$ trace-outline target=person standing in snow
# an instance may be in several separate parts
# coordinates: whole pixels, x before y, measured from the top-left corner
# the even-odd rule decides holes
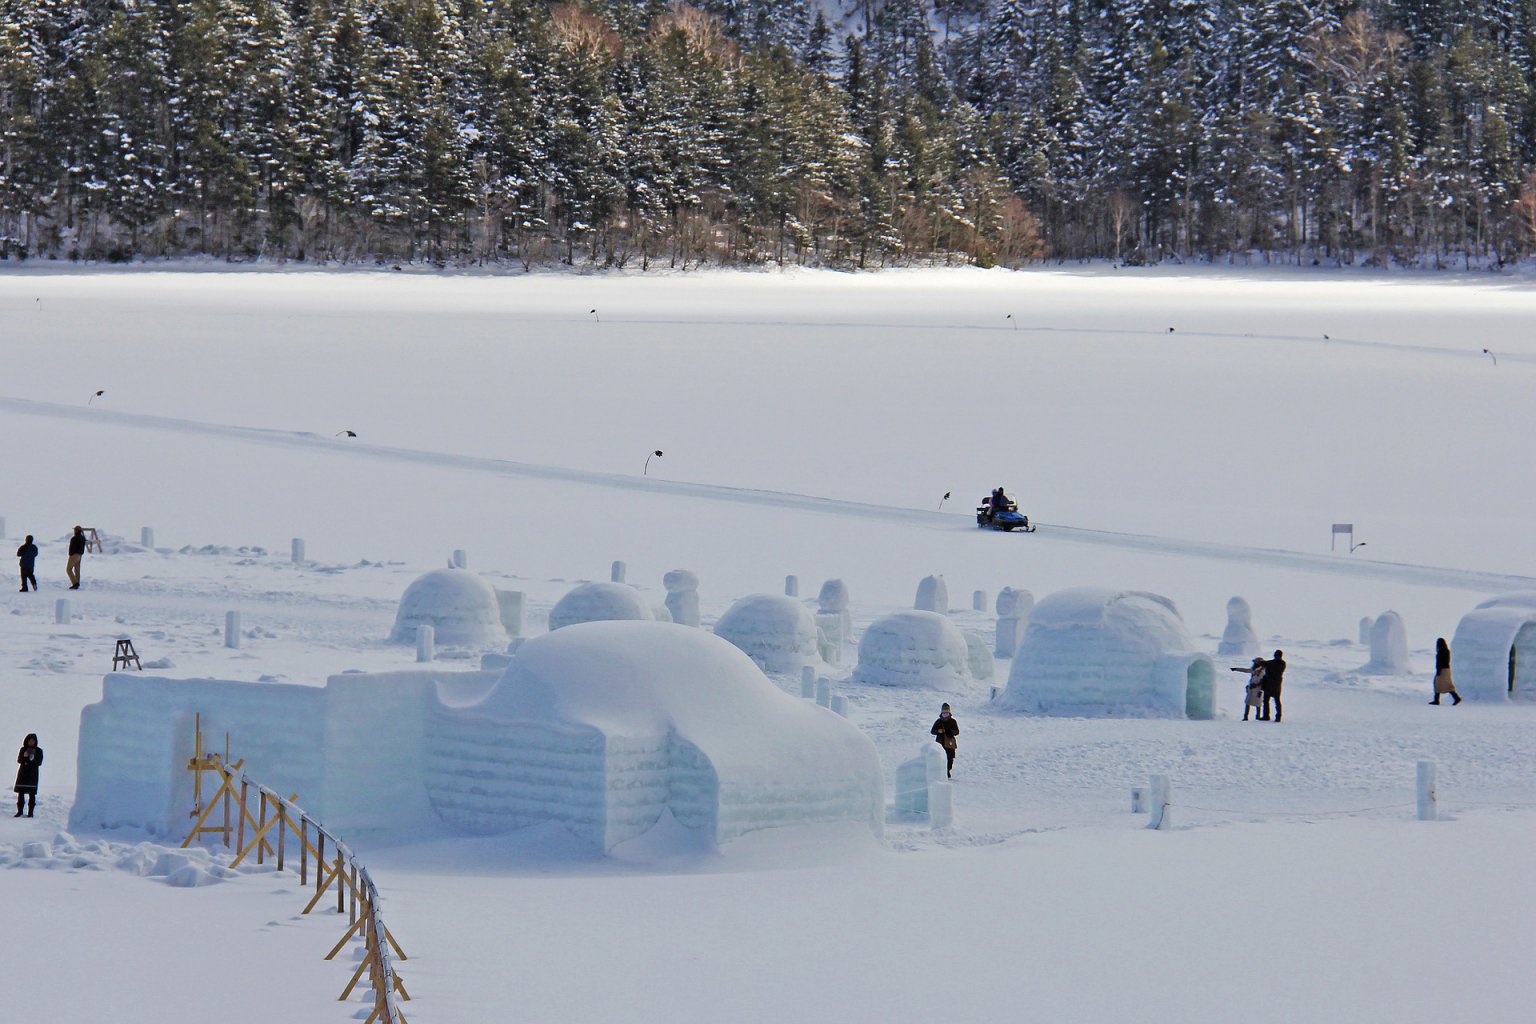
[[[1459,705],[1461,699],[1455,687],[1451,672],[1451,655],[1446,641],[1443,637],[1437,639],[1436,650],[1436,671],[1433,683],[1433,699],[1428,703],[1439,706],[1442,694],[1449,694],[1453,700],[1453,705]]]
[[[32,535],[26,535],[23,545],[19,546],[16,553],[19,560],[21,583],[20,592],[28,592],[30,582],[32,590],[36,590],[38,586],[35,574],[35,562],[38,555],[38,550]]]
[[[951,777],[957,748],[958,724],[954,718],[949,703],[943,703],[939,717],[934,723],[930,731],[944,748],[947,759],[946,777]]]
[[[1245,688],[1244,711],[1243,721],[1249,721],[1250,710],[1256,714],[1262,709],[1263,697],[1263,680],[1265,672],[1265,661],[1260,657],[1255,657],[1250,667],[1232,667],[1231,671],[1249,673],[1249,679]]]
[[[70,581],[70,589],[80,589],[81,561],[87,545],[82,526],[76,525],[72,536],[69,541],[66,571]]]
[[[1281,691],[1286,663],[1283,659],[1283,652],[1277,648],[1272,659],[1264,663],[1264,670],[1261,682],[1263,697],[1263,705],[1257,720],[1270,720],[1270,703],[1273,699],[1274,708],[1273,721],[1279,723],[1282,718]]]
[[[14,817],[22,817],[24,803],[27,817],[32,817],[39,783],[39,770],[43,760],[43,750],[38,744],[36,734],[29,733],[25,738],[18,754],[17,762],[19,766],[13,791],[17,794],[17,810]]]

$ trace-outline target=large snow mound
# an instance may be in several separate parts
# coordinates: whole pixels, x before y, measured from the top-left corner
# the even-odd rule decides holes
[[[599,621],[624,620],[654,620],[655,613],[635,589],[627,584],[608,582],[594,582],[577,585],[557,602],[550,612],[548,623],[550,632],[576,624]]]
[[[1082,587],[1051,595],[1034,607],[1010,670],[1008,685],[996,700],[1001,707],[1047,714],[1126,714],[1209,718],[1213,716],[1214,670],[1210,658],[1198,652],[1172,600],[1155,594]]]
[[[958,691],[973,688],[979,680],[972,668],[968,640],[945,614],[915,609],[898,611],[875,621],[864,632],[858,647],[858,663],[851,678],[856,682],[883,685]]]
[[[418,625],[427,625],[433,627],[435,643],[451,646],[480,646],[507,643],[508,637],[501,620],[500,604],[493,587],[481,577],[465,569],[444,568],[428,572],[411,583],[402,595],[390,641],[396,643],[415,643]]]
[[[646,833],[666,817],[715,845],[760,828],[853,821],[879,835],[883,819],[883,775],[873,743],[839,715],[783,693],[742,651],[708,632],[668,623],[614,621],[577,625],[526,642],[493,691],[477,705],[442,713],[429,761],[429,793],[440,815],[459,826],[482,834],[558,822],[603,852]]]
[[[798,673],[804,665],[820,662],[815,622],[808,609],[797,600],[783,595],[758,594],[739,599],[723,614],[714,627],[714,633],[744,652],[765,671],[778,674]]]

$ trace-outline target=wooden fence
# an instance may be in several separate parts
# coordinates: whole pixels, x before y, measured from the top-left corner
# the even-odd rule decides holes
[[[346,1001],[367,972],[374,999],[374,1009],[363,1024],[408,1024],[397,1004],[410,998],[392,962],[408,959],[382,920],[378,891],[369,873],[346,844],[296,805],[296,795],[284,797],[244,775],[242,759],[228,764],[228,751],[222,756],[204,751],[199,715],[194,755],[187,766],[194,774],[194,823],[182,844],[183,849],[207,835],[220,835],[224,846],[236,850],[229,867],[234,868],[253,855],[259,865],[272,858],[278,871],[291,870],[290,838],[296,840],[301,884],[307,886],[313,864],[315,891],[302,913],[313,912],[334,888],[337,914],[348,914],[350,927],[324,959],[333,960],[350,940],[361,934],[366,952],[339,998]],[[210,772],[218,782],[211,796],[204,797],[204,776]]]

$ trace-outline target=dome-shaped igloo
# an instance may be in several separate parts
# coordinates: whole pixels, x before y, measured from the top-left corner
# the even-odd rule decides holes
[[[1014,659],[1006,689],[997,697],[998,706],[1031,712],[1062,715],[1103,714],[1155,715],[1209,719],[1214,715],[1214,669],[1210,658],[1197,650],[1172,600],[1144,592],[1083,588],[1055,593],[1035,606]]]
[[[1452,674],[1460,695],[1477,700],[1506,701],[1536,701],[1536,591],[1510,593],[1484,601],[1461,619],[1451,640]]]
[[[967,639],[946,615],[931,611],[901,610],[877,620],[866,629],[859,643],[857,665],[852,675],[854,682],[880,685],[952,690],[971,689],[979,681],[971,669]]]
[[[444,568],[428,572],[411,583],[403,593],[397,612],[397,617],[389,639],[395,643],[414,643],[419,625],[432,626],[436,643],[449,646],[479,646],[508,643],[508,637],[501,620],[500,606],[494,588],[480,576],[465,569]]]
[[[714,633],[741,650],[765,671],[778,674],[798,673],[805,664],[820,662],[816,625],[808,609],[796,600],[787,596],[761,594],[745,597],[735,602],[715,624]]]
[[[587,622],[621,620],[654,620],[655,614],[636,589],[625,584],[606,582],[584,583],[572,589],[556,603],[549,614],[548,627],[551,632],[569,626]]]
[[[778,826],[855,821],[879,836],[884,818],[882,769],[872,741],[839,715],[783,693],[742,651],[705,631],[669,623],[616,621],[581,624],[526,641],[494,689],[477,705],[440,712],[428,749],[428,794],[439,815],[460,827],[487,835],[545,823],[560,823],[604,852],[651,829],[667,814],[703,841],[717,845],[749,831]]]

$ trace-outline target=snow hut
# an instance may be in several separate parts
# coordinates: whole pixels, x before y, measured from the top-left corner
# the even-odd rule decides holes
[[[418,625],[432,626],[437,644],[449,646],[504,645],[509,639],[502,622],[501,607],[494,588],[480,576],[465,569],[445,568],[428,572],[411,583],[402,595],[395,623],[389,638],[392,643],[416,643]]]
[[[852,675],[853,681],[867,684],[961,691],[973,688],[979,682],[971,667],[970,650],[966,638],[945,614],[915,609],[898,611],[875,621],[865,631],[859,642],[857,665]]]
[[[760,594],[742,598],[733,604],[715,624],[714,633],[744,652],[766,672],[799,674],[804,665],[820,662],[816,625],[808,609],[798,601],[788,596]]]
[[[1172,600],[1145,592],[1079,588],[1053,594],[1034,607],[1013,661],[1006,689],[997,698],[998,706],[1025,711],[1061,715],[1119,714],[1210,719],[1214,713],[1214,669],[1210,658],[1198,651]]]
[[[622,620],[652,620],[656,617],[654,611],[642,598],[636,589],[625,584],[608,582],[593,582],[579,585],[562,597],[550,611],[548,625],[551,632],[574,624],[597,621]]]
[[[656,622],[601,622],[576,625],[526,642],[496,687],[480,703],[440,713],[439,746],[475,756],[476,763],[445,762],[428,776],[428,794],[441,817],[468,830],[490,835],[541,824],[560,824],[604,853],[670,819],[696,844],[719,845],[750,831],[778,826],[854,822],[880,835],[884,816],[883,774],[876,749],[857,727],[827,710],[785,694],[741,651],[706,631]]]
[[[1461,696],[1477,700],[1499,700],[1536,701],[1536,592],[1516,592],[1484,601],[1460,620],[1451,642],[1453,679]]]

